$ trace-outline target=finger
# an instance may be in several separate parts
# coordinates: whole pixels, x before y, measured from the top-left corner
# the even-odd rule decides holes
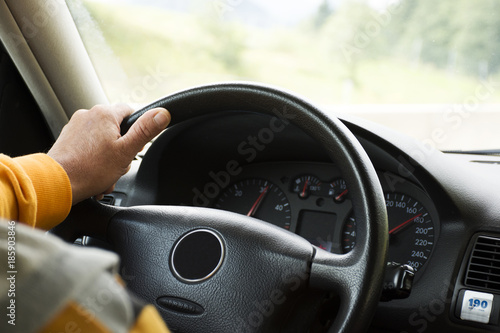
[[[135,111],[130,106],[126,104],[120,103],[121,104],[117,104],[113,105],[113,110],[117,115],[120,121],[121,121],[132,114]]]
[[[128,131],[120,140],[124,147],[130,154],[134,156],[150,141],[165,129],[168,125],[170,123],[171,117],[170,113],[164,108],[156,108],[148,111],[137,120]]]
[[[110,194],[113,192],[116,184],[113,184],[112,186],[100,194],[94,196],[94,198],[98,201],[103,200],[105,196],[105,195]]]
[[[102,193],[103,194],[111,194],[114,190],[116,184],[113,184],[113,185]]]

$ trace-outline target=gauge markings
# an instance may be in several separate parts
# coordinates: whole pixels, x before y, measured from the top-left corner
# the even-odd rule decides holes
[[[291,211],[287,197],[279,187],[264,179],[256,178],[252,178],[238,182],[233,185],[228,187],[219,197],[213,206],[219,209],[231,211],[266,221],[282,227],[286,229],[290,229]]]
[[[416,271],[424,265],[432,250],[434,243],[434,223],[424,205],[409,195],[395,192],[385,193],[387,213],[388,215],[390,243],[388,256],[388,260],[412,266]],[[342,246],[345,252],[349,252],[353,248],[356,241],[356,234],[351,234],[352,228],[351,224],[348,220],[344,226],[342,241]]]
[[[433,223],[429,216],[427,209],[417,200],[406,194],[396,193],[387,193],[386,198],[387,214],[388,212],[390,235],[390,244],[388,257],[390,261],[408,264],[417,270],[423,266],[428,258],[433,246],[434,230]]]
[[[321,195],[321,187],[322,183],[315,176],[309,175],[305,175],[295,178],[291,183],[291,191],[298,194],[299,198],[304,199],[308,198],[311,195]]]
[[[419,214],[415,216],[400,224],[393,228],[389,231],[389,235],[391,235],[395,234],[399,231],[403,230],[405,226],[409,225],[412,221],[421,216],[423,214]]]

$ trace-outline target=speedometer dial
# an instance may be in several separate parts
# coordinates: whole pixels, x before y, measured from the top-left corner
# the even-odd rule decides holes
[[[430,214],[423,204],[407,194],[392,192],[385,195],[389,226],[389,242],[388,261],[396,262],[402,264],[407,264],[413,267],[416,271],[422,267],[430,256],[435,240],[435,226]],[[349,252],[354,246],[356,242],[356,225],[350,220],[345,222],[342,241],[342,247],[345,252]]]
[[[433,222],[429,213],[425,207],[419,202],[410,196],[400,193],[387,193],[385,197],[389,222],[389,238],[390,242],[388,258],[391,261],[407,264],[418,270],[423,265],[430,255],[434,242],[435,231]]]

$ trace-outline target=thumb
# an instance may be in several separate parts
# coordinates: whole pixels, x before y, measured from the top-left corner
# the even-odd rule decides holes
[[[155,108],[148,111],[139,118],[131,127],[126,134],[122,136],[121,140],[125,150],[134,156],[150,141],[164,130],[168,125],[170,123],[171,117],[170,113],[164,108]]]

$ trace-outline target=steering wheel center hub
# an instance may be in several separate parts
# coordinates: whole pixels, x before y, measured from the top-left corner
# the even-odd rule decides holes
[[[176,243],[172,251],[170,261],[172,270],[175,276],[183,282],[190,283],[196,283],[204,281],[208,279],[214,275],[222,265],[225,254],[225,249],[224,244],[220,236],[213,231],[206,229],[198,229],[189,232],[181,237]]]

